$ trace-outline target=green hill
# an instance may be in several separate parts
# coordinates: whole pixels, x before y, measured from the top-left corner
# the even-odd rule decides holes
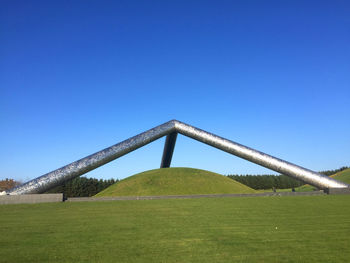
[[[137,196],[172,195],[208,194],[248,193],[254,193],[254,190],[225,176],[215,173],[203,170],[190,168],[163,168],[161,169],[150,170],[132,176],[120,181],[97,194],[96,197],[111,196]]]
[[[344,182],[348,184],[350,184],[350,168],[346,169],[342,171],[330,176],[331,177],[337,180]]]
[[[348,184],[350,184],[350,168],[349,168],[342,171],[336,173],[330,176],[330,177],[342,182],[344,182]],[[310,191],[317,190],[317,188],[313,186],[307,184],[294,189],[298,192],[301,191]]]

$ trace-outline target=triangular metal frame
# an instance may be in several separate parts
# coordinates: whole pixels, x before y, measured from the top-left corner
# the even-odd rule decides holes
[[[166,135],[165,144],[161,164],[162,168],[170,167],[172,157],[178,133],[199,141],[206,144],[265,167],[280,173],[287,175],[304,182],[322,189],[333,188],[346,188],[350,187],[349,185],[326,176],[302,167],[277,158],[213,134],[176,120],[172,120],[163,124],[105,149],[53,171],[39,177],[10,190],[5,193],[13,195],[22,194],[42,193],[65,182],[88,172],[118,158],[152,142]]]

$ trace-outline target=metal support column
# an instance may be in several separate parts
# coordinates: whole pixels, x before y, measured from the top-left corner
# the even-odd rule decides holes
[[[162,159],[160,168],[169,168],[170,166],[173,154],[176,141],[177,137],[177,132],[173,132],[166,136]]]

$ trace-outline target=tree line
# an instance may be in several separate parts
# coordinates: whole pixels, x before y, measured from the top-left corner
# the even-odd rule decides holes
[[[78,177],[68,181],[67,181],[61,185],[54,188],[46,192],[49,193],[63,193],[65,198],[70,197],[89,197],[93,196],[113,184],[119,181],[118,179],[110,179],[106,180],[100,179],[82,177]]]
[[[45,193],[63,193],[65,198],[68,197],[88,197],[93,196],[113,184],[119,181],[118,179],[110,179],[106,180],[100,179],[81,177],[76,178],[66,182],[61,185],[54,188]],[[22,183],[13,179],[6,178],[6,179],[0,181],[0,192],[3,191],[9,190]]]
[[[285,175],[239,175],[228,175],[228,177],[257,190],[262,189],[274,189],[272,188],[280,189],[295,188],[305,184],[300,181]],[[342,167],[335,170],[331,170],[321,171],[320,173],[324,175],[329,176],[348,168],[350,167]]]

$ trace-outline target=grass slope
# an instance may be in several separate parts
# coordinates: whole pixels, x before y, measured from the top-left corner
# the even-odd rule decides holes
[[[349,168],[347,169],[346,169],[330,176],[330,177],[345,183],[350,184],[350,168]],[[317,190],[318,190],[316,187],[306,184],[306,185],[301,186],[297,188],[294,189],[298,192],[312,191]]]
[[[331,176],[333,178],[340,181],[344,182],[348,184],[350,184],[350,168],[349,168],[347,169],[346,169]]]
[[[109,196],[141,196],[164,195],[177,195],[200,194],[214,194],[237,193],[254,193],[254,190],[238,182],[219,174],[213,173],[208,171],[190,168],[163,168],[140,173],[127,178],[111,186],[97,194],[96,197]]]
[[[187,199],[66,203],[61,203],[26,205],[0,205],[0,262],[112,262],[144,262],[198,262],[203,263],[210,262],[309,262],[349,262],[350,254],[349,246],[350,242],[350,195],[345,195],[320,196],[256,197]]]

